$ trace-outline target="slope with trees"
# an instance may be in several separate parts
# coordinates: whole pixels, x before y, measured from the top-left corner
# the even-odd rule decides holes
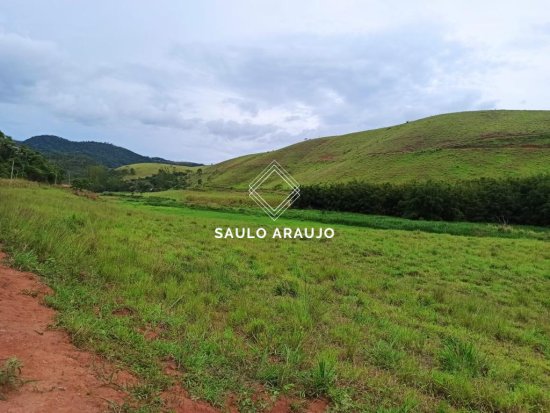
[[[0,132],[0,178],[22,178],[35,181],[53,183],[60,182],[64,177],[64,172],[62,168],[50,162],[43,156],[37,152],[24,146],[21,146],[10,137]]]

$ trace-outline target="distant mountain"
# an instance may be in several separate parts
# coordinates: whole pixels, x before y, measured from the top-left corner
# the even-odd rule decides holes
[[[83,175],[88,167],[94,165],[102,165],[111,168],[116,168],[125,165],[137,163],[149,163],[153,162],[173,165],[194,166],[198,166],[202,164],[191,162],[176,162],[156,157],[143,156],[124,148],[108,143],[90,141],[78,142],[68,140],[57,136],[49,135],[41,135],[30,138],[20,143],[41,153],[47,158],[73,174],[73,176],[78,176]]]

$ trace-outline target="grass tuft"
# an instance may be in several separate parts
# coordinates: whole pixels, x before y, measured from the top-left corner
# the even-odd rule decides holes
[[[17,252],[13,255],[12,262],[14,267],[20,270],[30,271],[34,271],[38,270],[39,266],[39,261],[37,255],[32,251],[24,251],[22,252]]]
[[[406,354],[403,351],[399,349],[394,341],[389,342],[384,340],[379,340],[376,344],[371,350],[371,354],[374,364],[382,368],[390,370],[397,368],[400,362]]]
[[[311,371],[311,384],[308,393],[308,395],[313,397],[326,396],[330,394],[330,390],[336,381],[336,363],[332,360],[328,358],[321,358],[316,365]]]
[[[485,356],[480,353],[474,346],[472,343],[466,342],[456,338],[452,338],[445,339],[443,347],[439,354],[439,359],[442,369],[449,372],[462,372],[472,377],[485,376],[489,373],[489,364]]]
[[[0,400],[4,400],[6,396],[3,394],[7,391],[16,388],[22,384],[21,376],[21,372],[22,364],[17,358],[13,357],[5,361],[3,365],[0,368]]]

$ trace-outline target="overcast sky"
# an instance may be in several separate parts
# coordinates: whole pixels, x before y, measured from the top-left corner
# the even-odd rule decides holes
[[[308,138],[345,133],[384,126],[444,112],[485,109],[550,109],[550,9],[546,1],[348,1],[344,0],[324,1],[229,1],[138,0],[50,1],[3,0],[0,6],[0,130],[20,140],[39,134],[54,134],[73,140],[95,140],[112,142],[145,155],[210,163],[244,154],[275,149]]]

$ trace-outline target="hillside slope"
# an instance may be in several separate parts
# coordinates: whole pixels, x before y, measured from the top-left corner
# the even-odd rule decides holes
[[[65,169],[72,172],[74,176],[81,175],[86,169],[86,167],[93,165],[102,165],[110,168],[114,168],[129,164],[154,162],[174,165],[195,166],[200,164],[189,162],[176,162],[163,159],[140,155],[125,148],[108,143],[90,141],[80,142],[71,141],[57,136],[47,135],[43,135],[30,138],[22,142],[22,144],[42,153],[49,159],[53,161]]]
[[[308,140],[274,151],[235,158],[210,167],[205,171],[205,182],[210,186],[245,188],[261,170],[273,160],[277,160],[300,184],[343,181],[355,179],[373,182],[405,182],[413,180],[439,179],[444,180],[470,179],[479,177],[522,176],[543,172],[550,172],[550,111],[494,111],[466,112],[438,115],[399,125],[345,135]]]
[[[51,163],[43,156],[39,153],[29,148],[21,147],[10,137],[5,135],[0,131],[0,178],[23,178],[36,181],[53,183],[61,181],[64,176],[64,172],[59,168]]]

